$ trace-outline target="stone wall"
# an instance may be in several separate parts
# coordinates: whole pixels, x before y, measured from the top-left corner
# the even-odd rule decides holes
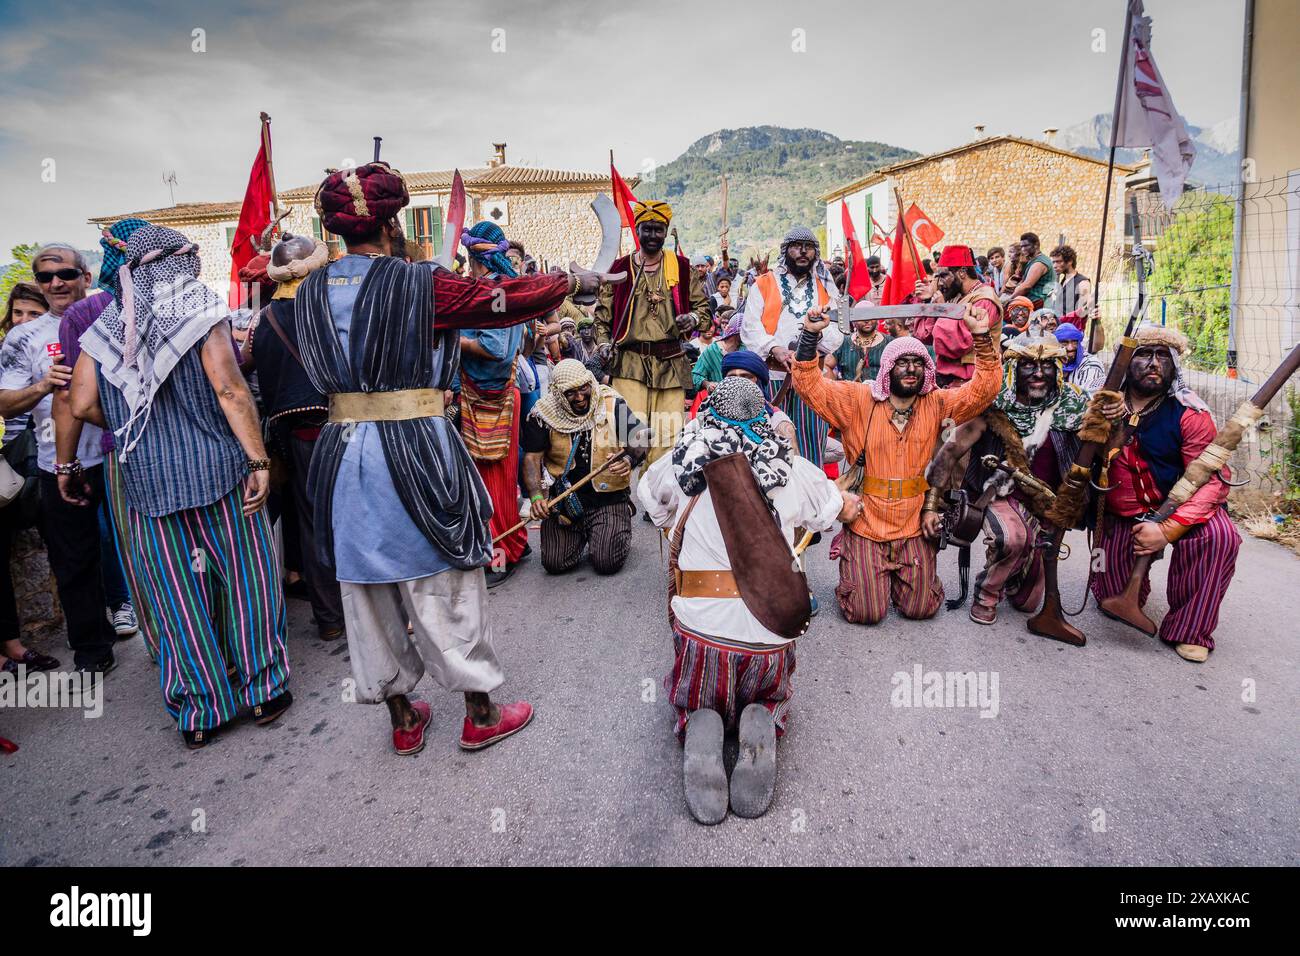
[[[508,238],[521,241],[527,253],[541,262],[567,269],[572,259],[584,266],[589,266],[599,250],[601,236],[599,224],[589,206],[597,194],[596,190],[576,190],[569,191],[487,194],[472,196],[471,209],[475,219],[482,218],[481,210],[490,202],[503,199],[508,205],[509,222],[503,228]],[[630,249],[630,240],[624,246]]]
[[[1094,276],[1106,179],[1106,166],[1015,141],[999,141],[948,157],[939,158],[893,173],[906,206],[915,201],[946,234],[939,246],[949,243],[970,244],[979,256],[992,246],[1002,246],[1025,231],[1037,233],[1044,253],[1051,252],[1061,233],[1079,255],[1079,268],[1085,275]],[[1124,182],[1126,173],[1117,169],[1113,175],[1111,206],[1106,241],[1108,249],[1118,249],[1122,239]]]

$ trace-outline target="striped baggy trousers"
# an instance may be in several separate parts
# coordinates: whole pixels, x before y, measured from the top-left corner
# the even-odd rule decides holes
[[[242,513],[242,484],[230,492],[210,505],[152,518],[130,508],[126,516],[129,545],[139,557],[137,572],[158,628],[160,676],[165,706],[182,730],[212,729],[234,718],[241,707],[252,707],[282,694],[290,676],[286,647],[286,620],[279,565],[265,508],[246,518]],[[236,677],[228,677],[227,665],[235,667]]]
[[[157,663],[159,659],[159,628],[154,616],[151,603],[144,598],[144,586],[141,572],[139,555],[134,552],[128,535],[130,506],[127,502],[116,451],[111,451],[104,456],[105,493],[109,508],[112,528],[123,570],[137,616],[137,623],[151,660]]]
[[[513,386],[515,394],[509,448],[504,458],[496,461],[473,459],[492,502],[493,511],[488,525],[493,539],[520,521],[518,471],[518,460],[520,441],[520,398],[518,389]],[[519,561],[528,542],[526,525],[493,545],[493,567],[504,570],[504,564],[512,564]]]
[[[1042,601],[1044,587],[1042,549],[1035,547],[1041,526],[1039,520],[1016,498],[994,500],[986,510],[985,521],[986,566],[975,580],[975,599],[988,606],[996,607],[1002,599],[1010,582],[1018,578],[1018,585],[1011,599],[1012,605],[1018,609],[1036,609]]]
[[[541,560],[546,571],[551,574],[561,574],[575,569],[582,559],[584,547],[589,551],[593,568],[600,575],[617,573],[623,566],[630,550],[632,505],[629,500],[584,510],[580,524],[562,524],[556,516],[549,517],[541,523],[540,540]]]
[[[829,557],[839,559],[840,578],[836,593],[843,617],[851,623],[876,624],[885,617],[891,602],[905,618],[928,619],[936,614],[943,599],[943,587],[936,574],[937,548],[919,535],[910,538],[880,543],[844,529],[832,542]]]
[[[1190,530],[1170,546],[1172,550],[1167,581],[1168,612],[1160,623],[1158,635],[1164,642],[1202,645],[1212,650],[1221,605],[1233,575],[1241,538],[1224,508],[1219,507],[1207,522]],[[1099,546],[1104,552],[1104,569],[1092,576],[1092,592],[1098,601],[1122,592],[1127,584],[1135,560],[1131,532],[1136,519],[1106,514]],[[1149,576],[1140,590],[1140,601],[1144,605],[1150,592]]]
[[[795,668],[795,641],[768,648],[759,648],[696,632],[684,626],[670,615],[673,631],[675,657],[672,670],[663,683],[676,713],[675,733],[683,740],[689,713],[699,709],[711,709],[721,714],[725,728],[735,727],[745,707],[758,702],[772,713],[778,737],[783,735],[793,693],[792,678]]]
[[[826,443],[830,428],[829,423],[819,417],[792,387],[787,392],[783,404],[783,409],[790,418],[795,427],[798,454],[807,459],[819,467],[823,465]]]

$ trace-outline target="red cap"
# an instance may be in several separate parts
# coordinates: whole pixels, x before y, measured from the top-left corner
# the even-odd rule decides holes
[[[948,245],[943,250],[938,264],[939,268],[975,268],[976,264],[972,249],[966,245]]]

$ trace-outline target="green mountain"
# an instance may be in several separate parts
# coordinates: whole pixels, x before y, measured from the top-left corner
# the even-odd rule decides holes
[[[883,166],[919,155],[912,151],[876,142],[842,140],[824,131],[765,126],[720,130],[699,139],[673,161],[655,169],[653,183],[644,175],[636,193],[642,197],[664,199],[674,206],[674,220],[684,253],[709,252],[716,255],[721,224],[721,175],[728,176],[729,247],[737,257],[749,246],[775,247],[790,225],[804,224],[816,231],[824,224],[825,209],[818,196]]]

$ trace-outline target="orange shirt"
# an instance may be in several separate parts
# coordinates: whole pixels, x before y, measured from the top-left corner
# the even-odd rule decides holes
[[[983,413],[1000,390],[1002,375],[997,349],[989,336],[976,338],[975,375],[957,388],[937,389],[917,398],[911,418],[901,433],[891,422],[892,410],[888,401],[876,402],[867,383],[831,381],[822,376],[816,360],[794,363],[793,386],[806,403],[822,418],[841,431],[847,468],[866,448],[865,473],[868,477],[905,479],[923,475],[934,452],[946,418],[959,425]],[[924,495],[895,499],[863,494],[863,512],[848,528],[862,537],[883,542],[918,536]]]

